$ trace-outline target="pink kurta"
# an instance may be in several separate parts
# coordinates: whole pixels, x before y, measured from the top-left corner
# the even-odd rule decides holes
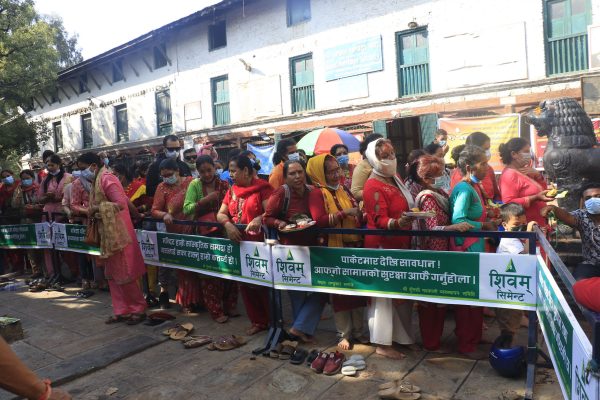
[[[55,176],[49,182],[46,190],[44,190],[44,182],[40,183],[38,191],[38,197],[41,197],[47,193],[55,193],[55,200],[50,203],[46,203],[43,208],[43,212],[48,212],[48,217],[52,220],[52,213],[63,213],[62,205],[62,201],[64,193],[64,185],[67,183],[72,181],[72,175],[68,173],[64,173],[62,179],[57,183]],[[56,220],[60,221],[61,219],[58,215]]]
[[[137,281],[145,272],[144,262],[129,213],[128,201],[123,188],[117,177],[111,174],[105,173],[100,175],[97,179],[101,179],[101,187],[108,201],[118,204],[121,208],[119,215],[131,240],[129,244],[121,251],[107,258],[105,262],[105,275],[108,280],[114,313],[117,317],[132,314],[144,314],[146,307],[146,303]]]
[[[134,281],[142,276],[146,272],[143,258],[132,223],[128,207],[128,201],[123,188],[117,177],[111,174],[101,174],[101,187],[108,201],[118,204],[121,208],[119,215],[132,241],[121,251],[106,259],[105,274],[108,278],[113,277],[120,281],[117,277],[126,277],[126,281]],[[123,281],[118,283],[128,283]]]

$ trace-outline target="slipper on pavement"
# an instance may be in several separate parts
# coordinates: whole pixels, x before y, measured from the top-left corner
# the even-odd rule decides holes
[[[296,365],[302,364],[307,357],[308,353],[305,349],[297,348],[290,360],[290,363]]]
[[[352,376],[356,375],[357,371],[357,369],[353,366],[349,365],[351,366],[344,366],[341,370],[342,375],[347,376]]]

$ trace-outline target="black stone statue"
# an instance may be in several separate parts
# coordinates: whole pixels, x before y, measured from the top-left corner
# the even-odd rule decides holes
[[[557,98],[542,101],[538,109],[525,116],[525,121],[535,126],[539,136],[548,136],[548,144],[543,158],[545,170],[551,182],[556,182],[559,191],[568,190],[570,194],[564,199],[559,199],[559,205],[569,210],[579,209],[580,187],[588,181],[600,181],[600,151],[594,131],[592,122],[579,103],[574,98]]]

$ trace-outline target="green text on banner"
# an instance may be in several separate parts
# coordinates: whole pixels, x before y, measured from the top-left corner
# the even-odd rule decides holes
[[[262,242],[242,242],[238,244],[227,239],[211,238],[199,236],[155,232],[138,230],[137,235],[144,259],[147,264],[187,270],[213,276],[267,286],[272,286],[269,246]]]
[[[50,224],[46,222],[42,222],[44,223],[12,225],[4,225],[0,226],[0,248],[52,248],[52,243],[50,231]]]
[[[544,337],[565,399],[599,399],[599,393],[598,379],[592,376],[588,370],[588,365],[592,357],[592,346],[573,313],[545,264],[542,258],[538,258],[538,308],[537,312]]]
[[[87,245],[84,241],[86,235],[87,227],[83,225],[70,224],[52,223],[52,232],[54,245],[57,250],[69,251],[95,255],[101,254],[98,248]]]
[[[536,310],[536,257],[528,255],[507,255],[503,254],[411,251],[370,249],[284,246],[278,245],[273,247],[273,270],[275,287],[279,289],[318,291],[342,294],[414,299],[441,303],[489,306],[527,310]]]

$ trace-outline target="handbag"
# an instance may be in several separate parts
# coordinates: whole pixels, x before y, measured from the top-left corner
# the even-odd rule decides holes
[[[87,229],[85,237],[83,241],[86,244],[93,247],[100,247],[100,238],[98,222],[96,218],[90,218],[87,225]]]

